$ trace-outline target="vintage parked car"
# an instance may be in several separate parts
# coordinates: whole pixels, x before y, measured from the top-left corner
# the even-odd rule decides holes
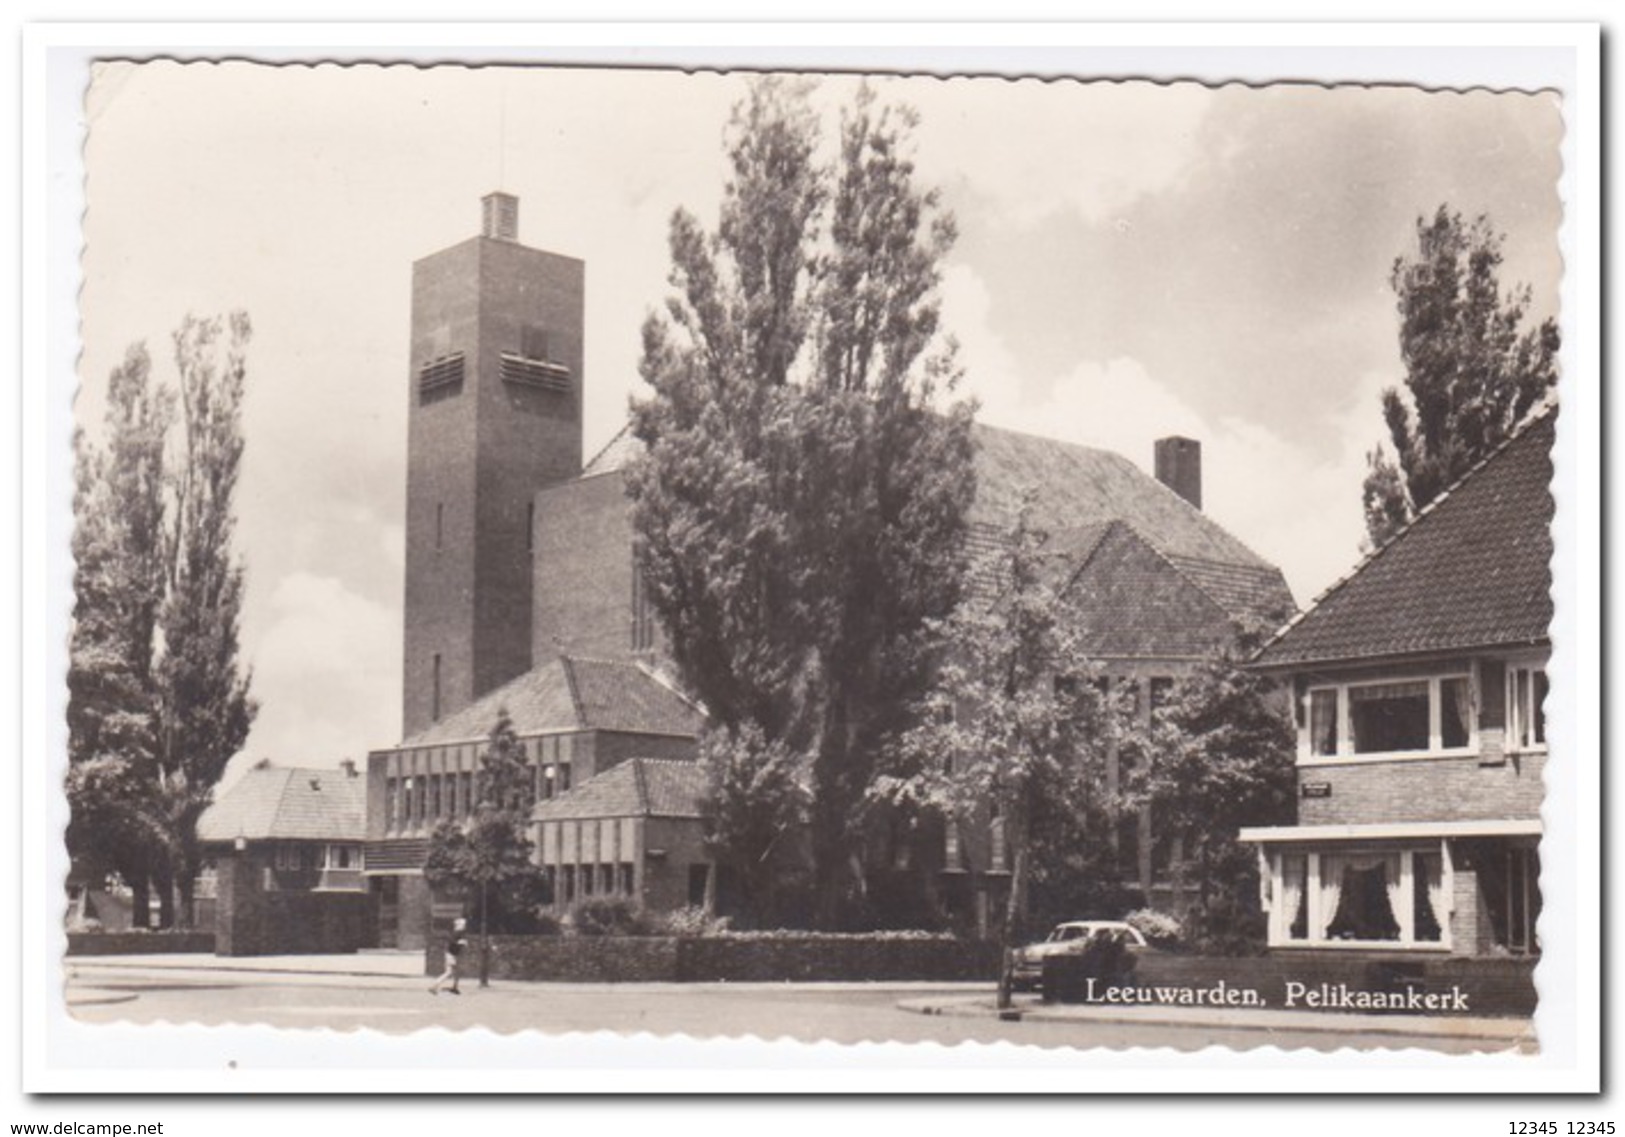
[[[1103,920],[1068,921],[1056,926],[1043,941],[1022,947],[1015,952],[1012,964],[1011,983],[1012,990],[1025,991],[1035,990],[1040,987],[1045,959],[1055,955],[1081,952],[1097,935],[1115,937],[1130,952],[1145,950],[1148,946],[1146,939],[1138,930],[1123,921]]]

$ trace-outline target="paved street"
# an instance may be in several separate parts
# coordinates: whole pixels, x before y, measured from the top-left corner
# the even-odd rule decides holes
[[[1041,1047],[1170,1047],[1187,1050],[1210,1046],[1336,1049],[1342,1047],[1420,1047],[1452,1054],[1510,1047],[1513,1040],[1395,1034],[1367,1018],[1373,1029],[1336,1030],[1271,1027],[1260,1029],[1186,1022],[1030,1018],[1004,1023],[982,1006],[992,995],[973,986],[814,984],[577,985],[500,982],[485,990],[468,981],[461,996],[430,996],[425,979],[398,973],[365,975],[219,968],[207,970],[97,965],[89,961],[71,963],[67,997],[74,1015],[86,1022],[191,1022],[210,1025],[260,1023],[283,1027],[409,1031],[428,1026],[561,1032],[602,1030],[702,1037],[761,1035],[811,1041],[984,1042],[1005,1041]],[[1035,999],[1019,1005],[1043,1014]],[[944,1008],[940,1013],[920,1014],[920,1007]]]

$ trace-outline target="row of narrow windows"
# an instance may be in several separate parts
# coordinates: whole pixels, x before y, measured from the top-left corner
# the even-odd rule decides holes
[[[483,774],[478,771],[454,771],[440,774],[421,774],[387,778],[385,785],[385,816],[387,830],[395,831],[432,826],[440,821],[471,816],[483,793]],[[527,809],[538,801],[550,799],[571,789],[571,766],[565,762],[533,765],[522,806]]]

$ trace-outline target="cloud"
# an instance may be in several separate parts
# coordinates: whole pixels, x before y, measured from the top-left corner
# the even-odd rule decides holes
[[[280,765],[333,766],[342,758],[364,759],[366,750],[395,741],[399,733],[399,673],[402,629],[396,611],[354,592],[335,578],[297,571],[277,581],[269,597],[270,619],[252,654],[254,694],[261,708],[239,763],[268,757]]]
[[[1378,390],[1393,378],[1376,371],[1363,376],[1350,408],[1337,418],[1333,446],[1294,436],[1239,415],[1215,415],[1198,408],[1132,357],[1080,361],[1062,375],[1020,375],[1010,347],[986,325],[989,292],[972,271],[961,264],[944,274],[944,316],[960,339],[967,393],[978,399],[982,422],[1114,451],[1152,472],[1154,440],[1173,434],[1196,438],[1203,446],[1204,510],[1256,552],[1281,568],[1301,606],[1358,563],[1364,527],[1360,498],[1368,436],[1375,442]]]

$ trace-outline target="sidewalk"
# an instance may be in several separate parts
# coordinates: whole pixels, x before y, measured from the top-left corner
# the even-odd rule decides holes
[[[1531,1020],[1504,1018],[1337,1013],[1257,1008],[1221,1008],[1150,1006],[1115,1006],[1095,1004],[1047,1004],[1033,1000],[1018,1000],[1012,1010],[1024,1021],[1127,1023],[1219,1028],[1229,1030],[1288,1031],[1341,1034],[1354,1033],[1499,1041],[1509,1045],[1534,1044],[1536,1040]],[[899,1009],[926,1015],[987,1018],[1000,1016],[994,997],[985,995],[979,998],[923,998],[900,1001]]]
[[[70,956],[64,958],[64,970],[89,975],[105,972],[151,971],[238,972],[365,977],[420,978],[424,975],[424,952],[419,951],[366,951],[350,954],[223,957],[210,954],[153,954]]]

